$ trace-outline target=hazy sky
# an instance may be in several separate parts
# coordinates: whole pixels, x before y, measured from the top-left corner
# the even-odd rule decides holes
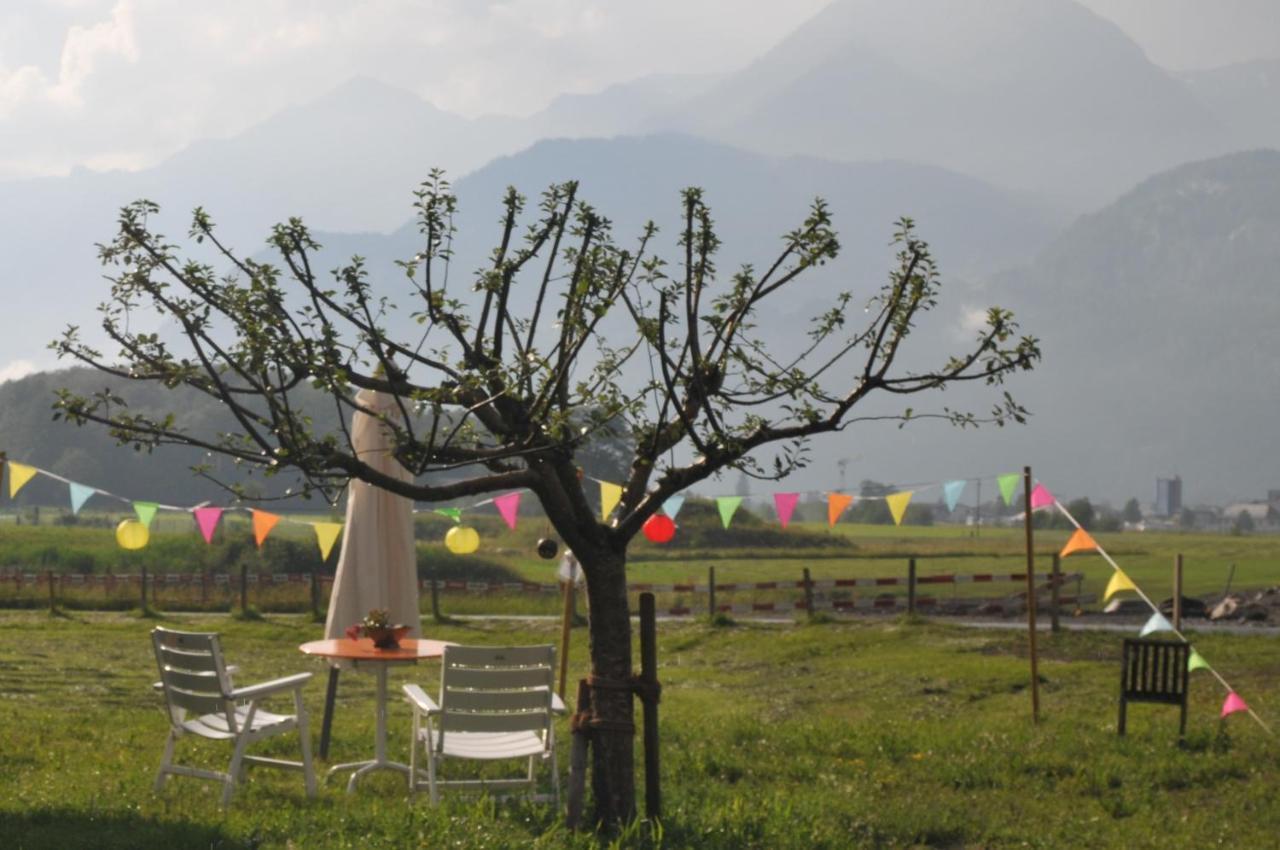
[[[197,138],[231,135],[287,105],[311,99],[359,73],[409,89],[440,107],[465,114],[535,112],[557,93],[589,91],[650,73],[728,70],[746,63],[826,4],[827,0],[511,0],[220,0],[214,4],[175,0],[8,0],[0,5],[0,178],[64,172],[76,163],[99,167],[144,167]],[[1083,0],[1084,4],[1116,22],[1141,44],[1153,61],[1171,68],[1205,67],[1262,57],[1280,57],[1280,0]]]

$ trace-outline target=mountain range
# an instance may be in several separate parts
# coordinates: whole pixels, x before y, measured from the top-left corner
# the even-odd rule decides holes
[[[884,280],[891,256],[887,244],[895,218],[910,214],[933,246],[949,283],[945,312],[921,331],[926,359],[955,346],[966,315],[991,301],[1012,307],[1045,344],[1045,364],[1017,384],[1038,415],[1027,428],[957,436],[927,426],[820,447],[821,457],[855,457],[869,478],[899,481],[1002,472],[1004,458],[1036,458],[1074,492],[1143,497],[1154,476],[1183,471],[1190,500],[1244,497],[1271,483],[1256,437],[1270,414],[1265,368],[1275,357],[1266,335],[1276,245],[1275,152],[1240,150],[1280,147],[1279,61],[1176,74],[1156,67],[1121,30],[1070,0],[992,0],[976,5],[930,0],[838,0],[743,69],[713,76],[652,76],[590,94],[563,95],[534,116],[463,118],[373,79],[356,78],[315,101],[295,105],[237,136],[200,141],[151,169],[0,182],[0,236],[8,323],[0,341],[0,376],[15,360],[50,365],[44,346],[67,324],[95,325],[92,305],[106,296],[93,244],[111,238],[117,208],[139,196],[160,202],[162,229],[180,242],[192,206],[208,208],[224,238],[244,254],[259,254],[271,223],[299,214],[316,228],[329,260],[361,252],[378,275],[394,278],[390,262],[416,253],[410,192],[434,165],[448,168],[460,198],[457,272],[476,268],[495,238],[499,199],[508,184],[533,197],[549,183],[573,178],[625,242],[649,218],[664,228],[662,250],[670,249],[682,186],[704,186],[724,242],[721,269],[762,259],[819,194],[831,204],[844,249],[839,263],[815,276],[808,296],[787,303],[781,329],[805,318],[824,293],[851,284],[869,293]],[[1128,447],[1089,460],[1084,434],[1100,422],[1107,426],[1102,444]],[[957,453],[975,468],[939,473]]]

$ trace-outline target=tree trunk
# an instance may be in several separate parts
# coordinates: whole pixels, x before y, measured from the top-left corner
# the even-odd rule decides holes
[[[598,681],[592,689],[592,710],[596,720],[592,740],[592,786],[595,803],[594,821],[607,829],[627,823],[635,819],[634,730],[633,694],[629,687],[632,671],[631,627],[626,585],[626,554],[607,546],[575,548],[575,554],[584,568],[589,604],[589,633],[592,676]]]

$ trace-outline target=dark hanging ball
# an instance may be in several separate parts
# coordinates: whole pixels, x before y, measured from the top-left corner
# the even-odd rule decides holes
[[[558,542],[552,538],[541,538],[537,544],[537,553],[541,558],[549,560],[555,558],[558,552]]]

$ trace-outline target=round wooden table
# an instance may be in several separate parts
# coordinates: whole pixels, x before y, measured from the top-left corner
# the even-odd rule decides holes
[[[452,644],[443,641],[407,638],[401,640],[398,649],[378,649],[369,638],[357,639],[340,638],[311,641],[303,644],[299,647],[304,654],[338,660],[350,661],[356,666],[373,665],[377,678],[376,690],[377,696],[375,745],[374,759],[332,766],[326,774],[326,779],[335,773],[346,770],[354,770],[347,787],[348,793],[353,792],[359,778],[375,770],[384,769],[400,771],[408,778],[410,771],[409,765],[389,760],[386,755],[387,719],[387,667],[391,664],[414,663],[420,659],[442,657],[445,646]]]

